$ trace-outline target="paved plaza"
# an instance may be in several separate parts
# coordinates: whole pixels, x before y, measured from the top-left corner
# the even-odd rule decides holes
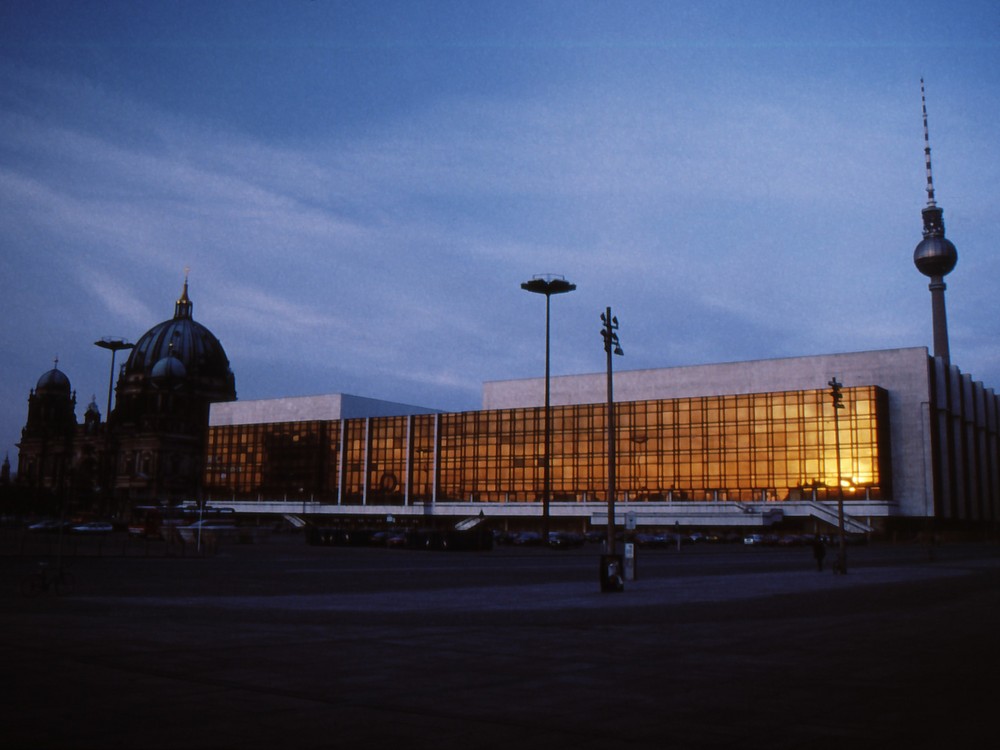
[[[223,544],[211,556],[154,545],[139,549],[118,538],[73,549],[63,560],[77,580],[72,595],[22,597],[18,582],[36,566],[39,550],[10,535],[0,558],[3,681],[8,690],[0,712],[3,746],[33,748],[329,748],[352,747],[459,748],[823,748],[967,746],[993,725],[1000,652],[1000,546],[988,543],[945,543],[932,550],[911,542],[850,547],[848,575],[817,572],[809,550],[711,545],[639,552],[637,576],[622,593],[600,593],[597,545],[566,551],[501,547],[489,552],[443,552],[307,546],[301,536],[284,533],[255,544]]]

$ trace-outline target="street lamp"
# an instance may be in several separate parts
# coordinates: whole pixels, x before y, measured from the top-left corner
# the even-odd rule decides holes
[[[125,339],[109,337],[105,337],[93,343],[97,346],[111,351],[111,369],[109,378],[109,382],[106,421],[110,420],[112,391],[114,376],[114,368],[116,353],[122,350],[132,349],[135,345],[126,341]]]
[[[604,326],[601,332],[607,357],[607,412],[608,434],[608,490],[607,511],[608,517],[607,524],[608,528],[607,555],[615,555],[615,531],[616,453],[616,434],[614,415],[612,355],[623,356],[623,351],[620,346],[617,331],[619,327],[617,318],[612,316],[610,307],[600,316]]]
[[[114,461],[110,455],[111,449],[111,404],[115,366],[115,358],[118,351],[132,349],[135,345],[121,338],[105,337],[93,343],[97,346],[111,351],[111,368],[109,378],[107,409],[105,420],[105,457],[106,471],[102,481],[104,485],[106,497],[110,497],[111,487],[114,471]]]
[[[569,282],[562,276],[552,275],[541,275],[521,284],[521,288],[530,292],[545,295],[546,303],[545,332],[545,367],[544,390],[544,439],[543,462],[543,544],[547,544],[549,540],[551,485],[550,464],[551,430],[550,382],[550,297],[555,294],[567,293],[576,289],[576,285]]]
[[[847,573],[846,562],[846,555],[843,482],[841,474],[841,449],[839,423],[839,410],[844,408],[842,389],[843,384],[834,377],[828,382],[834,413],[835,443],[835,457],[837,468],[838,506],[838,526],[839,536],[837,572],[843,574]]]

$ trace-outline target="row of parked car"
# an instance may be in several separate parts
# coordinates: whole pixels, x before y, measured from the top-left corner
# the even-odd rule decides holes
[[[400,529],[375,531],[369,530],[313,529],[309,541],[314,544],[364,546],[447,548],[451,546],[464,546],[462,535]],[[644,548],[673,548],[679,545],[707,543],[741,543],[750,546],[779,546],[786,547],[811,545],[816,537],[812,534],[778,533],[702,532],[636,532],[632,538],[638,546]],[[54,533],[60,531],[76,534],[108,534],[115,529],[110,521],[98,520],[80,522],[46,519],[28,525],[28,531],[36,533]],[[239,530],[232,520],[205,519],[175,529],[185,541],[192,541],[199,531],[218,537],[236,536]],[[565,531],[550,531],[547,546],[554,549],[568,549],[580,547],[587,543],[601,543],[607,538],[604,530],[592,530],[584,534]],[[509,532],[494,530],[491,537],[494,544],[531,547],[543,545],[542,533],[534,531]],[[838,536],[825,534],[820,537],[825,545],[838,544]],[[864,543],[864,536],[848,535],[847,542],[851,544]],[[617,536],[618,541],[625,541],[625,535],[620,531]],[[487,546],[477,539],[476,548]]]
[[[309,526],[305,531],[306,542],[311,545],[327,546],[376,547],[430,550],[483,550],[492,548],[494,540],[489,531],[483,529],[461,530],[421,529],[395,529],[383,530]]]
[[[106,534],[114,531],[114,525],[107,521],[92,521],[77,523],[78,522],[46,519],[28,525],[27,530],[36,533],[54,533],[62,531],[78,534]]]
[[[709,543],[714,544],[736,544],[746,542],[747,536],[739,531],[720,532],[716,531],[686,531],[682,532],[637,532],[634,538],[637,546],[650,548],[663,547],[674,547],[681,545]]]
[[[506,545],[524,547],[543,546],[542,533],[533,531],[509,532],[497,530],[467,531],[416,529],[396,529],[384,530],[311,527],[306,532],[308,544],[329,546],[367,546],[414,549],[487,549],[495,545]],[[604,538],[603,533],[585,534],[563,531],[550,531],[548,546],[554,549],[567,549],[580,547],[589,541],[599,541]]]
[[[776,546],[799,546],[812,544],[815,535],[809,534],[744,533],[737,531],[722,532],[710,531],[688,531],[684,532],[637,532],[631,537],[638,546],[644,548],[675,548],[679,545],[699,544],[706,543]],[[568,548],[581,546],[588,542],[599,543],[607,539],[604,530],[595,530],[583,534],[561,531],[550,532],[548,545],[554,548]],[[542,546],[542,533],[531,531],[516,532],[495,532],[496,544],[519,546]],[[615,538],[621,543],[629,538],[620,530]],[[825,543],[835,542],[836,538],[824,536]]]
[[[533,531],[509,532],[495,530],[494,539],[497,545],[526,546],[543,546],[543,534]],[[582,546],[588,541],[597,541],[587,535],[564,531],[549,531],[548,546],[555,549],[568,549]]]
[[[793,533],[777,534],[773,533],[765,534],[753,533],[745,536],[742,542],[746,545],[755,545],[787,547],[812,545],[816,538],[816,534],[797,534]],[[863,544],[867,542],[867,538],[863,535],[855,534],[845,534],[845,542],[852,545]],[[835,534],[820,534],[819,539],[825,545],[832,545],[839,544],[839,537]]]

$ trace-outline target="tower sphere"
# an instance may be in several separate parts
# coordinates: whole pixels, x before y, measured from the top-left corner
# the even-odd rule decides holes
[[[925,238],[915,247],[913,259],[918,271],[929,277],[938,277],[946,275],[953,270],[957,263],[957,251],[954,244],[943,236],[930,236]]]

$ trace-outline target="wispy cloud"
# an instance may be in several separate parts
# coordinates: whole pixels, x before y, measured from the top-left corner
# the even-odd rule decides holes
[[[122,274],[89,268],[80,268],[80,283],[113,318],[125,322],[130,330],[137,330],[157,319],[157,313],[133,289],[127,285]]]

